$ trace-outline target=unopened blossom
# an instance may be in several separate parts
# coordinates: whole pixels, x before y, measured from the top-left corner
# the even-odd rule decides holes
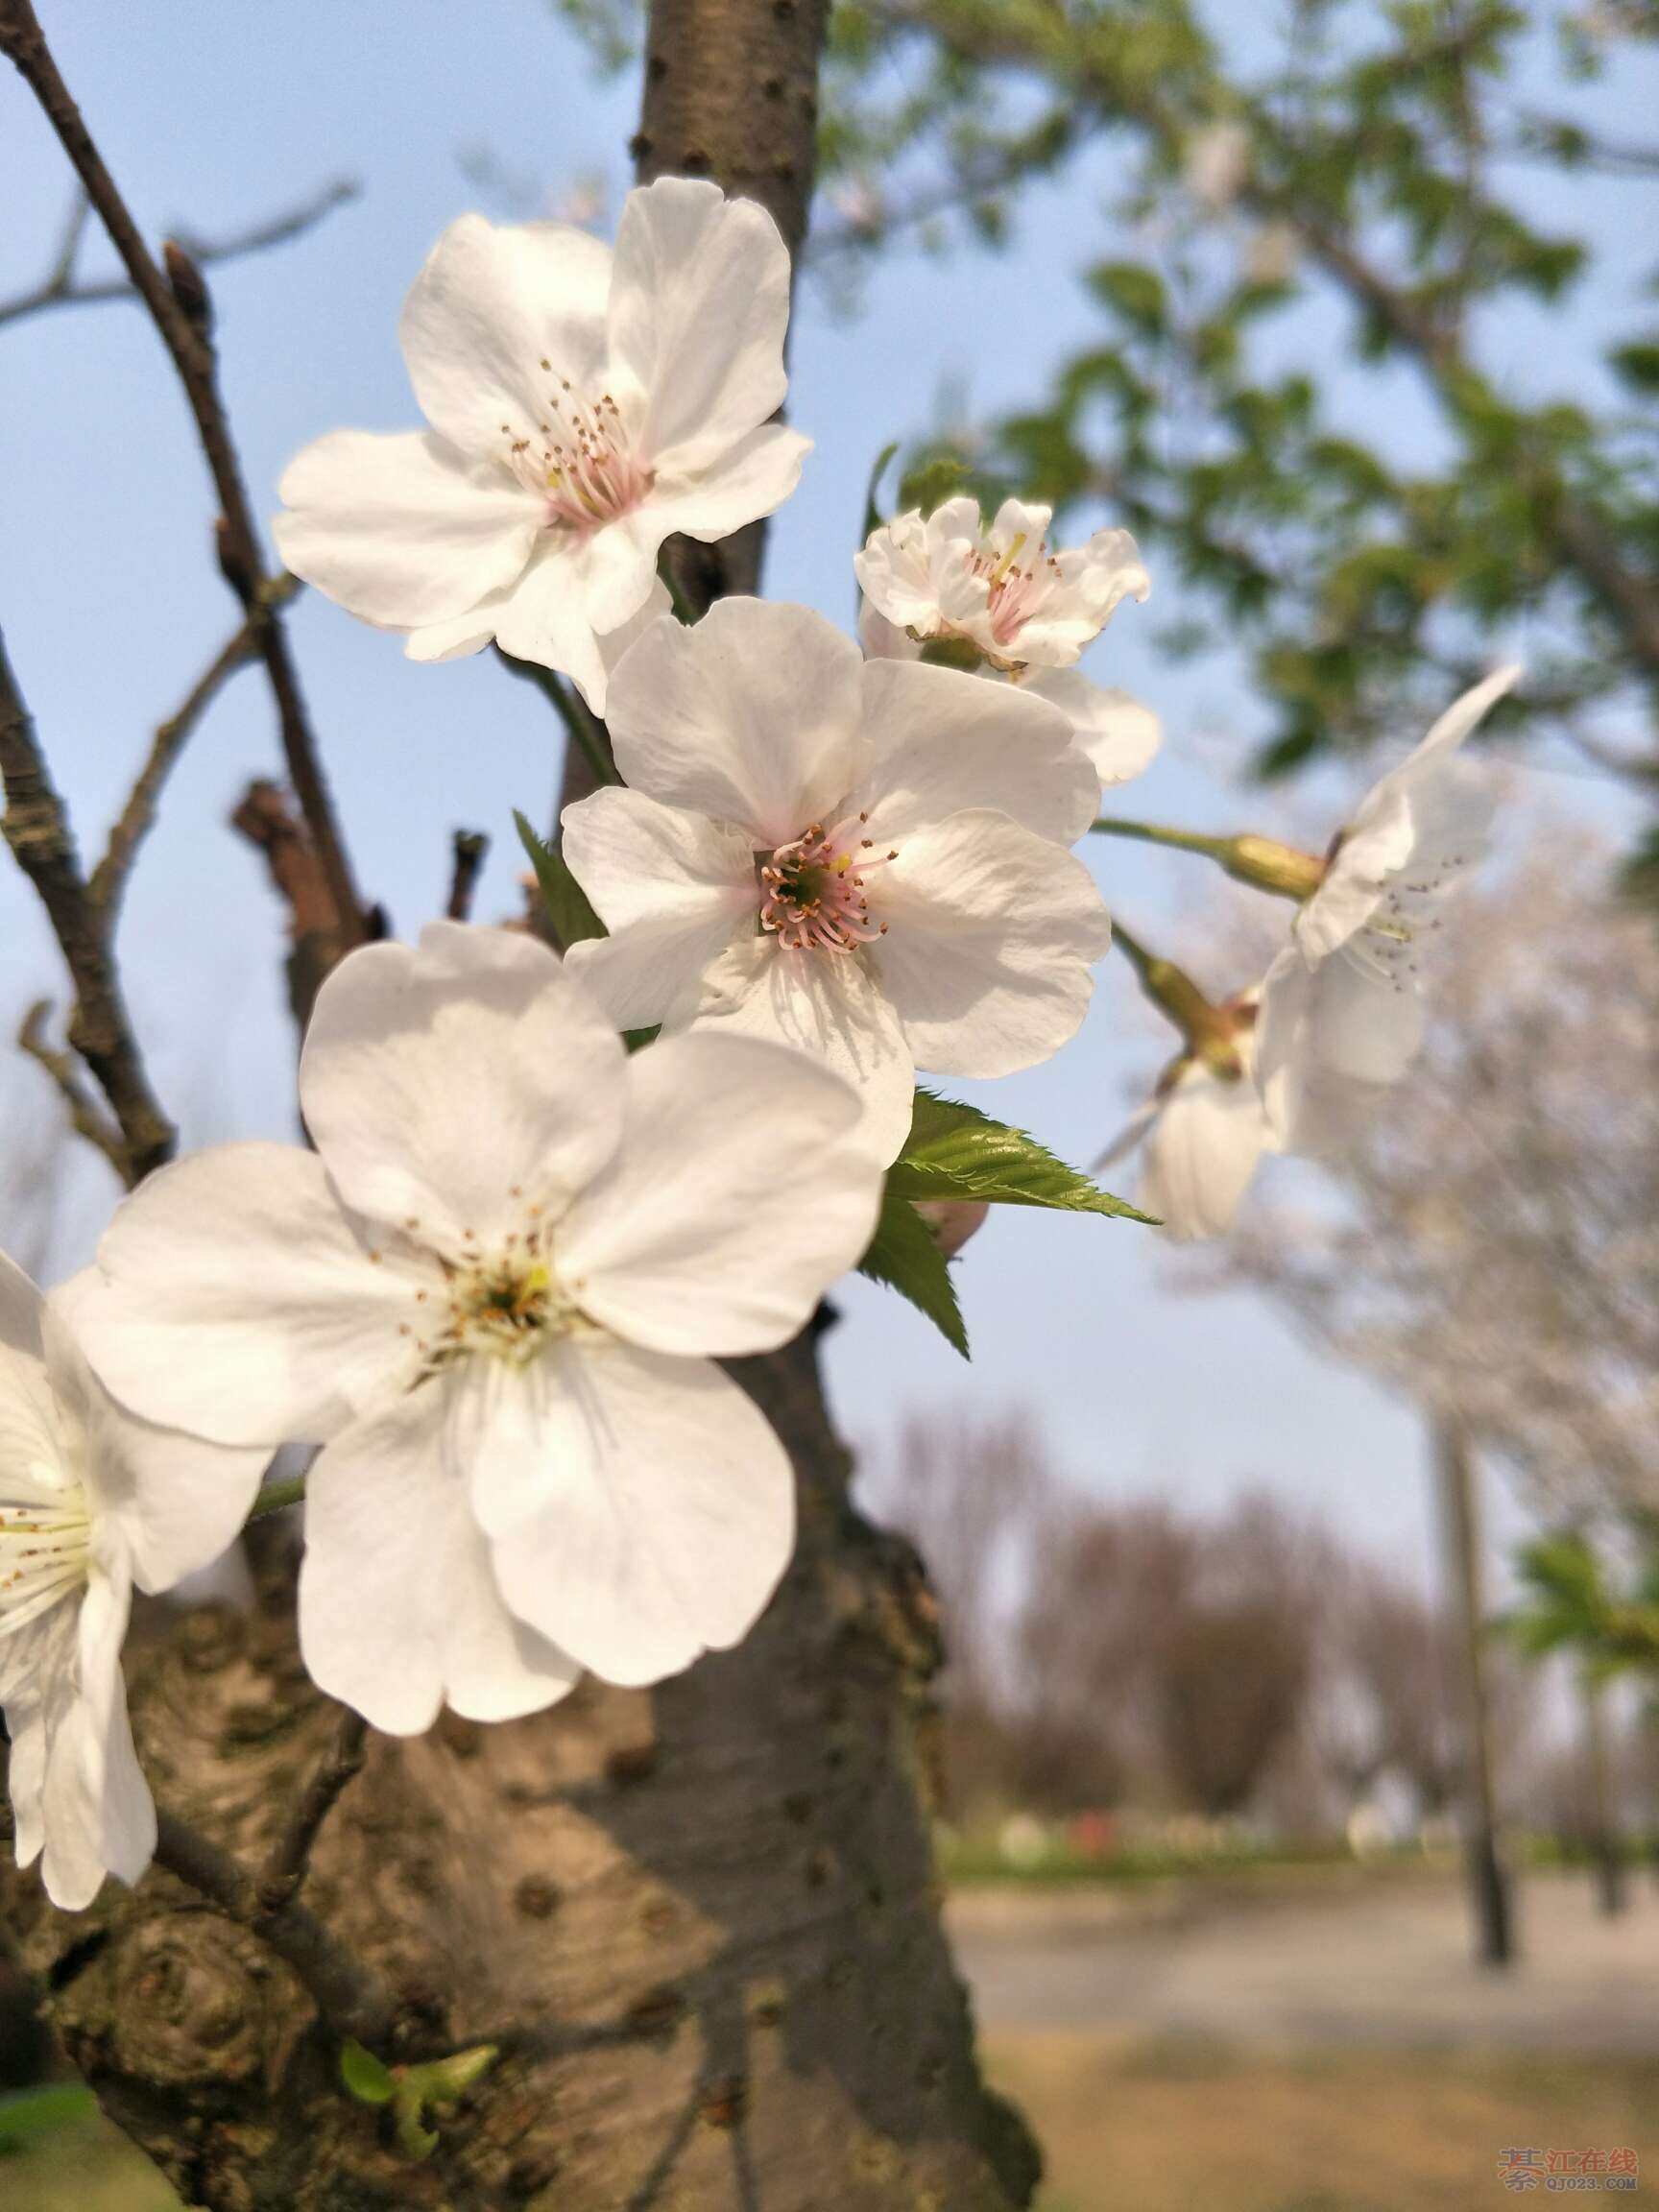
[[[1106,1168],[1140,1142],[1143,1159],[1136,1204],[1158,1219],[1166,1235],[1181,1242],[1218,1236],[1230,1227],[1262,1157],[1278,1149],[1254,1075],[1253,1033],[1260,992],[1251,991],[1216,1008],[1216,1034],[1205,1050],[1190,1046],[1163,1071],[1154,1096],[1094,1165]]]
[[[588,1669],[616,1683],[649,1683],[743,1637],[771,1594],[793,1545],[793,1484],[786,1455],[759,1411],[713,1361],[775,1347],[804,1325],[822,1290],[866,1248],[881,1185],[848,1084],[804,1056],[745,1038],[680,1037],[628,1057],[613,1024],[543,944],[517,933],[438,923],[412,949],[385,942],[356,950],[320,992],[302,1057],[299,1092],[316,1153],[274,1143],[233,1143],[162,1169],[119,1208],[98,1252],[99,1292],[81,1311],[86,1345],[109,1387],[143,1413],[228,1442],[322,1442],[308,1478],[299,1604],[301,1654],[316,1682],[389,1732],[421,1732],[443,1704],[481,1720],[544,1708]]]
[[[1319,1152],[1340,1143],[1383,1088],[1400,1079],[1419,1050],[1423,1028],[1421,983],[1424,956],[1463,871],[1484,852],[1493,805],[1490,782],[1459,756],[1462,744],[1494,703],[1511,689],[1523,671],[1511,663],[1468,691],[1436,723],[1415,751],[1373,788],[1336,840],[1323,880],[1294,916],[1290,942],[1273,962],[1263,986],[1256,1037],[1256,1072],[1274,1136],[1286,1151]]]
[[[863,658],[829,622],[804,608],[728,598],[693,627],[657,623],[624,660],[613,686],[608,725],[626,787],[611,786],[565,809],[565,855],[611,935],[574,948],[569,960],[621,1025],[768,1037],[825,1059],[854,1081],[866,1102],[872,1142],[890,1161],[910,1126],[917,1067],[966,1076],[998,1076],[1046,1059],[1078,1029],[1092,994],[1091,965],[1109,945],[1109,919],[1088,870],[1066,850],[1092,820],[1098,788],[1063,715],[1040,701],[945,668]]]
[[[393,435],[337,431],[305,447],[282,477],[276,539],[287,566],[369,623],[405,634],[410,657],[435,661],[475,652],[494,638],[507,654],[567,673],[602,712],[607,678],[604,643],[646,605],[661,542],[673,532],[712,542],[777,508],[794,489],[809,440],[771,421],[784,398],[783,344],[789,299],[789,254],[769,214],[706,181],[666,178],[627,196],[613,250],[579,229],[549,222],[501,228],[469,214],[446,228],[407,298],[401,320],[402,351],[428,430]]]
[[[224,1551],[246,1517],[267,1455],[226,1451],[143,1424],[119,1410],[90,1373],[71,1334],[76,1284],[47,1299],[11,1261],[0,1255],[0,1698],[11,1742],[9,1777],[19,1865],[40,1859],[46,1892],[59,1907],[78,1911],[93,1900],[108,1873],[133,1883],[151,1862],[157,1834],[153,1801],[136,1761],[120,1658],[133,1584],[150,1593],[170,1587]]]
[[[1012,683],[1065,711],[1104,784],[1117,784],[1142,773],[1157,750],[1161,733],[1155,714],[1121,690],[1094,685],[1074,665],[1125,596],[1144,601],[1151,586],[1131,536],[1120,529],[1100,530],[1082,547],[1054,551],[1047,542],[1052,509],[1009,498],[986,526],[975,499],[958,496],[925,517],[917,511],[902,514],[873,533],[854,563],[864,596],[859,631],[867,652],[878,658],[916,658],[931,643],[949,642],[978,658],[977,672]]]

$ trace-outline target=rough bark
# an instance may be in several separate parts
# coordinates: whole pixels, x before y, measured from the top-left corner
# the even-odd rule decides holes
[[[371,1739],[315,1841],[302,1905],[370,1967],[393,2008],[383,2056],[417,2059],[493,2041],[503,2056],[441,2128],[440,2149],[422,2163],[397,2152],[383,2115],[341,2090],[336,2035],[287,1965],[163,1871],[76,1918],[53,1912],[34,1878],[0,1869],[0,1907],[67,2049],[113,2117],[162,2164],[187,2201],[220,2212],[1011,2212],[1030,2200],[1039,2165],[1024,2125],[979,2081],[967,2006],[938,1918],[927,1817],[928,1684],[940,1659],[932,1602],[914,1552],[856,1515],[820,1384],[817,1326],[781,1353],[733,1368],[784,1439],[798,1476],[801,1535],[790,1574],[751,1639],[647,1693],[589,1684],[551,1713],[488,1729],[447,1717],[422,1741]],[[307,1682],[295,1650],[292,1558],[283,1543],[263,1558],[256,1609],[153,1616],[128,1665],[140,1749],[160,1799],[251,1872],[284,1857],[277,1840],[338,1737],[339,1712]],[[652,10],[640,170],[704,173],[766,202],[794,249],[806,223],[823,0],[661,0]],[[749,548],[721,547],[696,581],[705,596],[756,580],[759,533]]]
[[[511,2205],[561,2211],[1003,2212],[1027,2199],[1036,2167],[1022,2126],[980,2087],[964,2000],[938,1925],[918,1749],[936,1648],[932,1609],[914,1555],[852,1514],[808,1338],[739,1372],[793,1446],[803,1490],[802,1544],[783,1590],[749,1642],[648,1693],[588,1686],[547,1716],[490,1728],[447,1719],[423,1741],[373,1739],[317,1843],[306,1900],[377,1968],[397,2006],[397,2045],[416,2056],[501,2039],[503,2058],[442,2128],[441,2150],[423,2164],[398,2156],[378,2115],[339,2089],[333,2042],[287,1967],[161,1873],[79,1917],[54,1912],[31,1877],[6,1876],[6,1914],[27,1966],[50,1988],[50,2018],[108,2110],[162,2165],[185,2200],[223,2212],[482,2212]],[[276,1560],[252,1615],[209,1609],[166,1623],[132,1665],[140,1748],[161,1797],[254,1866],[338,1718],[302,1676],[294,1647],[291,1578]]]

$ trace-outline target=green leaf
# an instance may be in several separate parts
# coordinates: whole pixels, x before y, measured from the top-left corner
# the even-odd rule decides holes
[[[970,1357],[967,1333],[947,1262],[927,1225],[909,1199],[893,1191],[890,1173],[875,1236],[859,1265],[859,1272],[897,1290],[938,1326],[945,1337],[965,1358]]]
[[[605,937],[608,932],[559,851],[542,842],[522,813],[515,811],[514,819],[521,842],[533,867],[553,933],[564,950],[583,941]]]
[[[93,2093],[80,2082],[59,2082],[46,2084],[0,2098],[0,2159],[23,2156],[34,2144],[95,2121],[99,2109]]]
[[[910,1200],[963,1198],[1095,1214],[1151,1223],[1153,1218],[1095,1185],[1089,1177],[1066,1165],[1029,1135],[999,1123],[974,1107],[917,1090],[910,1134],[887,1175],[887,1194]]]
[[[872,534],[883,525],[884,519],[878,503],[878,494],[881,479],[899,450],[899,443],[895,441],[885,445],[877,458],[868,481],[863,526],[863,540],[867,541]]]
[[[360,2102],[373,2106],[392,2103],[398,2085],[391,2070],[363,2045],[353,2039],[348,2039],[342,2048],[340,2063],[341,2075],[347,2089]]]

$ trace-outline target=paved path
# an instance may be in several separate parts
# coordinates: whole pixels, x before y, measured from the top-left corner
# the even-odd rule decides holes
[[[1659,2055],[1659,1890],[1649,1878],[1632,1877],[1630,1910],[1614,1921],[1594,1912],[1587,1876],[1530,1876],[1519,1896],[1520,1960],[1504,1974],[1472,1965],[1462,1891],[1454,1882],[1386,1880],[1310,1893],[1194,1902],[1192,1895],[1127,1903],[1118,1894],[1070,1896],[987,1890],[952,1899],[950,1925],[986,2029],[1083,2029],[1199,2036],[1285,2048],[1485,2046],[1544,2052]]]

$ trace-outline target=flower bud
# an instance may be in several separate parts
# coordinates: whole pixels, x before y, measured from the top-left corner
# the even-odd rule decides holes
[[[1304,902],[1317,890],[1326,874],[1327,861],[1269,838],[1248,834],[1218,841],[1216,856],[1225,872],[1238,880],[1276,895]]]

